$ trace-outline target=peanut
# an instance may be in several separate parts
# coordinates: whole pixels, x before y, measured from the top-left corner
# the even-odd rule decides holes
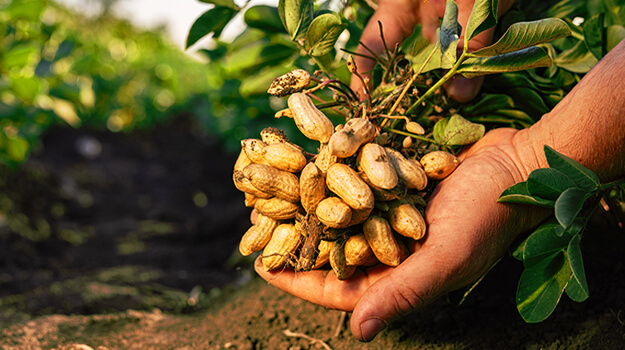
[[[378,144],[372,143],[363,145],[358,155],[358,167],[367,174],[367,176],[374,185],[383,189],[392,189],[398,184],[398,176],[384,148]]]
[[[375,258],[374,254],[367,241],[363,233],[355,235],[349,237],[345,244],[345,257],[347,265],[361,266],[369,263],[370,264],[373,258]]]
[[[345,249],[344,251],[346,240],[344,239],[339,239],[332,244],[332,248],[330,253],[329,260],[331,266],[336,275],[337,279],[341,280],[345,280],[349,278],[355,273],[356,267],[352,265],[348,266],[346,262],[345,253]]]
[[[406,149],[410,148],[413,144],[413,142],[412,137],[408,136],[407,136],[403,139],[402,143],[402,147]]]
[[[352,210],[343,200],[337,197],[330,197],[322,200],[318,205],[316,209],[316,214],[319,220],[326,226],[332,228],[346,228],[350,221],[352,216]]]
[[[352,213],[350,222],[347,224],[347,228],[364,222],[369,216],[373,209],[374,208],[366,208],[358,210],[352,208],[351,213]]]
[[[422,157],[420,162],[429,178],[437,180],[440,180],[445,178],[453,172],[459,163],[459,161],[453,154],[443,151],[435,151],[429,153]]]
[[[256,202],[258,199],[257,197],[249,193],[244,193],[245,197],[245,199],[244,203],[246,207],[254,208]]]
[[[276,143],[288,143],[290,142],[284,132],[278,129],[272,127],[268,127],[263,129],[260,133],[262,141],[268,145]]]
[[[247,194],[251,194],[258,198],[271,198],[273,195],[262,191],[253,186],[249,179],[244,176],[243,171],[235,170],[233,173],[233,181],[237,189]]]
[[[401,235],[417,240],[421,239],[425,235],[426,229],[426,225],[422,215],[408,200],[399,200],[391,203],[389,212],[389,222],[395,231]]]
[[[319,202],[325,198],[326,189],[324,173],[312,162],[307,164],[301,172],[300,177],[300,201],[302,205],[307,213],[314,213]]]
[[[307,162],[306,158],[300,149],[288,143],[280,142],[282,143],[276,143],[270,144],[263,148],[262,153],[266,162],[277,169],[295,173],[300,171],[303,169]]]
[[[321,267],[327,263],[329,261],[330,253],[331,252],[333,243],[328,241],[325,241],[321,240],[318,249],[318,254],[317,258],[313,267],[313,269],[317,269]]]
[[[293,256],[299,245],[302,238],[295,228],[293,224],[281,224],[275,228],[271,238],[264,248],[261,258],[265,270],[268,271],[284,266],[288,259]]]
[[[329,148],[327,144],[321,144],[318,154],[315,159],[314,164],[323,172],[324,176],[329,167],[338,162],[338,158],[331,154]]]
[[[289,219],[294,218],[296,214],[300,208],[298,204],[294,203],[275,197],[268,199],[257,199],[254,207],[259,213],[272,218],[276,220],[285,220]]]
[[[252,164],[247,166],[243,170],[243,174],[250,182],[254,187],[264,192],[294,203],[298,202],[300,198],[299,191],[299,180],[294,174],[274,168],[268,165],[260,164]]]
[[[401,248],[393,234],[391,227],[388,221],[382,217],[377,215],[371,215],[363,225],[363,229],[364,235],[376,258],[382,263],[389,266],[398,266],[401,262],[402,253]]]
[[[364,182],[369,186],[373,194],[376,201],[381,202],[389,201],[402,198],[406,195],[407,187],[404,181],[400,178],[396,187],[390,190],[386,190],[378,187],[372,184],[367,175],[363,172],[359,173],[359,175]]]
[[[425,172],[418,162],[404,158],[401,153],[391,148],[384,148],[389,156],[390,160],[396,171],[398,176],[406,183],[407,188],[412,189],[423,190],[427,185],[427,176]]]
[[[419,123],[411,121],[406,124],[406,130],[411,133],[419,135],[421,135],[425,134],[425,130],[424,129]]]
[[[247,156],[253,163],[262,164],[267,164],[264,158],[262,150],[268,145],[264,142],[257,139],[245,139],[241,141],[241,145],[243,150]]]
[[[296,69],[289,72],[274,79],[274,80],[267,91],[270,94],[279,97],[285,96],[292,93],[299,92],[306,88],[310,83],[310,74],[306,71],[302,69]]]
[[[241,170],[246,166],[250,164],[252,164],[252,162],[247,156],[244,149],[241,149],[241,150],[237,159],[234,166],[234,170]]]
[[[326,143],[328,142],[334,131],[334,127],[331,121],[315,106],[310,97],[303,93],[294,93],[288,98],[287,103],[292,114],[296,125],[303,134],[310,139]]]
[[[259,214],[254,225],[251,226],[243,236],[239,245],[239,251],[243,256],[247,256],[255,252],[263,249],[271,239],[273,231],[278,225],[278,221],[265,216],[261,214]]]
[[[360,146],[373,140],[376,134],[376,130],[373,124],[368,119],[362,118],[355,118],[348,120],[344,127],[333,134],[328,144],[330,149],[330,153],[340,158],[346,158],[351,156],[356,153]]]
[[[355,171],[345,164],[337,163],[328,168],[326,179],[326,184],[329,190],[336,194],[348,204],[353,209],[357,210],[373,208],[374,204],[374,199],[372,191],[369,187],[358,175]]]

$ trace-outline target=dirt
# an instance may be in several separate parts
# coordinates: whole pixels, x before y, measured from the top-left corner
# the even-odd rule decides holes
[[[525,324],[516,310],[514,296],[522,264],[507,256],[488,275],[460,307],[442,299],[394,324],[366,345],[353,339],[348,328],[349,317],[284,294],[253,274],[250,258],[242,258],[237,251],[236,243],[249,225],[249,210],[243,206],[243,196],[232,186],[231,171],[236,155],[226,153],[217,141],[200,131],[191,118],[183,116],[154,129],[117,134],[96,130],[57,128],[47,134],[40,149],[18,171],[0,170],[0,209],[4,215],[0,225],[0,341],[1,349],[413,349],[625,349],[625,272],[622,255],[625,235],[608,224],[606,217],[598,217],[582,243],[591,297],[581,304],[563,297],[552,317],[539,324]]]

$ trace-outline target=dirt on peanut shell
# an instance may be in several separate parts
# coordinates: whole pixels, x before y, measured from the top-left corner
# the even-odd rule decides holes
[[[354,340],[348,329],[349,315],[341,322],[341,312],[320,307],[287,295],[253,275],[250,259],[241,258],[235,246],[249,224],[249,210],[243,206],[243,196],[232,186],[231,173],[236,155],[226,153],[214,139],[199,133],[191,118],[181,117],[154,129],[125,134],[59,128],[49,131],[42,147],[17,171],[2,169],[0,178],[0,208],[3,214],[0,237],[0,349],[405,349],[623,349],[625,342],[625,272],[621,250],[625,245],[624,233],[610,228],[607,216],[598,217],[582,244],[591,297],[584,303],[574,303],[564,296],[551,318],[540,324],[525,324],[516,311],[514,295],[522,264],[506,256],[459,308],[443,299],[393,324],[368,345]]]

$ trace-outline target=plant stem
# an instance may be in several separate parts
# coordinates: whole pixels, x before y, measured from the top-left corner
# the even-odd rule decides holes
[[[439,143],[433,139],[417,135],[399,130],[390,128],[382,128],[383,131],[395,133],[400,135],[407,136],[420,140],[436,144],[438,145]]]
[[[320,69],[329,77],[333,77],[333,74],[327,70],[325,66],[314,56],[309,53],[308,52],[301,44],[296,41],[293,41],[297,46],[299,48],[307,53],[309,57],[311,57]]]

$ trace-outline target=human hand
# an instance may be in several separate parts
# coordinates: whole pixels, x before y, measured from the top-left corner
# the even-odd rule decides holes
[[[486,272],[504,253],[520,233],[536,225],[549,215],[549,211],[527,207],[505,205],[496,202],[499,195],[508,187],[527,178],[529,172],[538,166],[532,147],[527,147],[525,132],[508,129],[499,129],[490,132],[481,140],[458,156],[463,161],[450,176],[439,184],[429,200],[425,216],[428,229],[425,239],[411,247],[414,253],[396,268],[380,265],[360,270],[351,278],[341,282],[331,270],[315,270],[308,272],[296,272],[289,270],[265,272],[260,259],[256,261],[255,267],[258,274],[275,286],[298,297],[329,308],[352,311],[351,330],[354,336],[363,341],[369,341],[388,324],[399,317],[424,306],[438,297],[475,281]]]
[[[439,26],[439,19],[444,16],[446,0],[379,0],[378,8],[367,24],[361,37],[361,42],[377,54],[383,54],[385,49],[380,37],[378,22],[382,23],[385,40],[391,51],[396,44],[401,42],[411,34],[418,23],[422,23],[422,35],[432,42],[436,42],[436,31]],[[447,95],[460,102],[466,102],[476,96],[483,81],[483,77],[469,79],[458,76],[445,85]],[[463,29],[459,43],[459,49],[463,48],[463,37],[465,28],[475,0],[456,0],[458,7],[458,21]],[[473,51],[489,45],[492,39],[494,29],[489,29],[479,34],[469,42],[469,51]],[[362,74],[372,71],[376,61],[357,55],[354,59],[359,71],[363,76],[370,77],[370,74]],[[498,15],[502,15],[511,7],[513,0],[500,0]],[[351,82],[352,89],[362,95],[363,87],[359,79],[352,77]],[[371,54],[360,44],[356,52],[363,55]]]

